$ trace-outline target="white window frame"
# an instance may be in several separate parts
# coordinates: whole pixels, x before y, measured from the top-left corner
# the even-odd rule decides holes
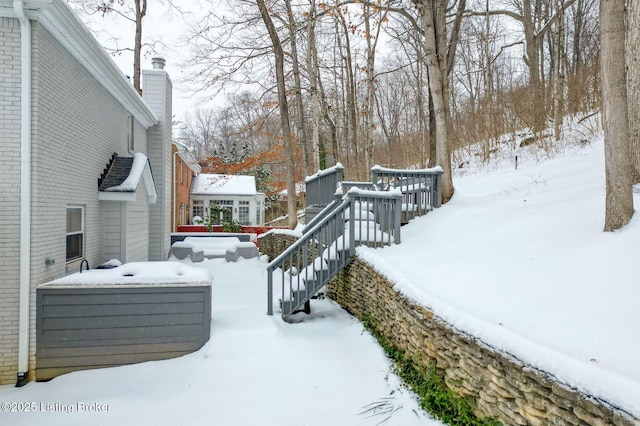
[[[205,204],[204,200],[192,200],[192,207],[191,205],[192,211],[191,218],[193,221],[193,218],[197,216],[204,220],[205,216]],[[196,211],[199,210],[199,212]]]
[[[130,153],[134,153],[135,151],[135,135],[134,137],[135,130],[134,119],[132,115],[128,113],[127,120],[127,141],[128,149]]]
[[[65,235],[67,240],[65,244],[66,250],[66,263],[71,263],[85,258],[86,237],[85,232],[85,206],[77,205],[68,205],[66,208]],[[80,246],[81,244],[79,257],[68,258],[68,249],[69,251],[68,237],[77,235],[81,235]],[[80,210],[80,230],[69,231],[69,216],[70,210]]]
[[[250,209],[251,205],[250,201],[244,200],[238,200],[238,222],[242,225],[251,225],[252,223],[250,213]]]

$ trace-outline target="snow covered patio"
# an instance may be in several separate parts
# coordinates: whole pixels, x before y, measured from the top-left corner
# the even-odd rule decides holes
[[[102,424],[107,425],[283,425],[375,425],[390,416],[387,425],[436,425],[441,424],[428,418],[419,405],[391,371],[390,363],[374,338],[365,332],[361,324],[330,300],[318,300],[314,305],[314,312],[301,323],[292,326],[275,317],[267,316],[264,309],[265,271],[267,264],[263,259],[240,259],[236,263],[218,259],[205,260],[195,265],[204,267],[213,274],[211,339],[200,351],[179,358],[104,369],[70,373],[46,382],[32,382],[21,388],[0,386],[0,403],[31,403],[32,412],[0,410],[0,424],[41,425],[59,424],[70,425]],[[371,410],[374,405],[381,406],[375,412]]]

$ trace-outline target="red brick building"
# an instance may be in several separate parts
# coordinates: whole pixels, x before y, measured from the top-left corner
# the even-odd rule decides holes
[[[200,173],[200,167],[196,159],[187,147],[179,142],[173,141],[172,148],[172,168],[173,172],[172,183],[172,218],[171,231],[176,232],[178,226],[190,224],[191,219],[190,214],[191,209],[190,202],[190,191],[193,178]]]

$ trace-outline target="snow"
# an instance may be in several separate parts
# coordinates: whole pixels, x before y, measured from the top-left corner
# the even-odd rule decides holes
[[[360,323],[328,299],[314,301],[312,314],[296,324],[284,323],[280,316],[266,316],[266,259],[253,258],[228,263],[222,259],[206,260],[200,264],[213,275],[211,340],[197,352],[175,359],[66,374],[47,382],[29,383],[24,387],[0,386],[0,402],[30,402],[36,411],[27,413],[0,412],[0,424],[41,425],[63,424],[67,426],[92,424],[109,425],[259,425],[263,426],[296,425],[374,426],[389,418],[384,424],[394,426],[440,425],[421,410],[412,393],[408,392],[392,372],[390,363],[377,343],[363,328]]]
[[[553,160],[520,153],[517,171],[510,160],[481,167],[465,166],[463,176],[455,179],[456,193],[450,202],[403,227],[401,244],[375,249],[357,247],[357,254],[392,281],[396,289],[464,332],[478,337],[488,344],[556,377],[560,381],[640,417],[640,324],[637,305],[640,298],[640,218],[636,215],[628,226],[617,232],[603,233],[605,189],[603,144],[601,138],[585,146],[571,148]],[[103,424],[169,425],[174,424],[236,424],[377,425],[387,416],[364,413],[371,404],[381,403],[394,411],[385,425],[438,424],[426,418],[411,394],[402,387],[379,346],[360,324],[332,301],[325,299],[312,302],[312,315],[298,317],[302,322],[292,325],[266,315],[266,264],[264,259],[240,259],[236,264],[217,259],[202,261],[203,270],[213,276],[212,339],[199,351],[177,359],[67,374],[46,383],[29,383],[24,387],[0,386],[0,402],[35,402],[36,413],[0,413],[0,424],[48,425]],[[104,404],[110,410],[102,412],[78,412],[78,402]],[[76,411],[67,414],[59,404],[67,404]],[[300,236],[299,231],[270,231]],[[634,202],[640,204],[640,193],[636,192]],[[44,411],[48,404],[57,409]]]
[[[334,173],[334,172],[344,170],[344,169],[343,165],[339,162],[338,161],[335,165],[325,169],[319,171],[312,175],[306,177],[305,179],[305,183],[318,178],[322,176],[328,175]]]
[[[512,167],[500,169],[488,174],[469,174],[455,181],[455,195],[449,203],[425,216],[415,219],[402,228],[402,244],[381,249],[357,248],[357,254],[390,279],[398,290],[417,303],[430,308],[439,316],[457,328],[480,338],[486,343],[554,376],[562,382],[640,417],[640,324],[637,305],[640,298],[640,218],[635,216],[627,227],[613,233],[603,233],[605,191],[603,143],[600,139],[572,154],[542,162],[521,162],[517,171]],[[634,203],[640,205],[640,194],[636,193]]]
[[[49,287],[106,286],[147,285],[159,286],[176,284],[201,285],[207,285],[212,281],[206,270],[174,262],[131,262],[109,269],[92,269],[72,274],[41,285],[40,287]],[[111,264],[115,264],[114,260],[110,260]]]
[[[373,171],[380,172],[403,173],[410,173],[412,174],[417,172],[424,173],[443,173],[443,170],[441,166],[437,166],[432,168],[422,169],[396,169],[383,167],[378,165],[374,165],[371,169]]]
[[[355,187],[349,189],[348,194],[353,194],[358,195],[362,197],[368,197],[379,198],[384,197],[391,195],[400,197],[402,196],[402,192],[400,188],[394,188],[388,191],[386,191],[382,195],[380,191],[372,190],[366,190]]]
[[[148,163],[146,155],[142,153],[135,153],[133,157],[133,163],[131,169],[127,178],[119,185],[111,187],[105,189],[105,191],[122,192],[135,192],[138,186],[144,170]]]
[[[255,176],[237,175],[209,174],[200,174],[193,178],[191,193],[199,195],[257,195]]]

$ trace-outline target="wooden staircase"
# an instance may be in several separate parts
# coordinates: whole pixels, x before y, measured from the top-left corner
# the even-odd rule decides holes
[[[267,266],[268,302],[267,313],[273,316],[274,304],[280,309],[282,317],[286,320],[296,312],[310,312],[310,300],[347,265],[355,254],[355,246],[362,245],[377,247],[401,243],[400,232],[401,223],[430,211],[434,207],[439,207],[439,178],[441,171],[434,169],[418,171],[398,171],[395,175],[387,169],[373,168],[372,174],[377,173],[377,183],[339,182],[331,200],[327,200],[321,209],[314,205],[314,218],[306,225],[300,238]],[[319,178],[331,177],[331,173],[318,173]],[[274,289],[281,291],[275,296]],[[340,179],[342,171],[339,167]],[[345,189],[349,190],[343,195]]]

